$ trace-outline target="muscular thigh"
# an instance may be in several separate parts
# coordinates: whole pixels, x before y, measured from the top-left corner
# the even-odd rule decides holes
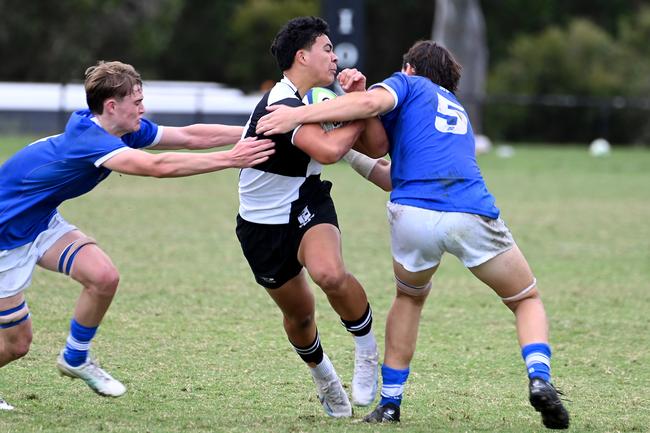
[[[338,225],[338,218],[334,204],[329,193],[331,183],[323,181],[322,191],[310,200],[303,210],[297,213],[294,238],[297,243],[297,257],[300,263],[307,268],[310,273],[319,268],[331,269],[335,268],[339,270],[343,268],[343,262],[341,248],[341,236]],[[309,221],[305,223],[300,223],[300,219],[305,213],[309,214]],[[301,206],[296,209],[300,210]]]
[[[533,283],[534,277],[532,272],[525,258],[515,243],[512,248],[496,256],[484,263],[475,267],[469,268],[472,273],[482,281],[489,286],[502,298],[507,298],[516,295]]]
[[[333,272],[342,271],[344,266],[341,249],[341,242],[340,233],[337,227],[331,224],[320,224],[310,228],[302,238],[298,251],[298,261],[305,266],[310,273],[323,269]]]
[[[66,273],[84,285],[94,280],[97,275],[108,269],[114,268],[114,265],[106,253],[94,243],[94,241],[79,230],[75,230],[67,233],[55,242],[45,253],[38,262],[39,266],[52,271]]]

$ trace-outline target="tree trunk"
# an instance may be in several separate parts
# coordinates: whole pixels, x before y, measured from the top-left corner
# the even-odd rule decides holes
[[[436,0],[432,39],[450,50],[458,62],[463,66],[461,79],[459,85],[458,96],[466,108],[476,134],[482,133],[482,104],[485,94],[488,53],[486,38],[485,20],[478,0]]]

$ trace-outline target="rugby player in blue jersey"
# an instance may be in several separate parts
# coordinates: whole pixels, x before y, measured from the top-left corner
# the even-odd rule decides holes
[[[81,110],[72,114],[63,133],[36,141],[16,153],[0,167],[0,367],[27,354],[32,340],[32,325],[24,291],[30,284],[33,271],[37,264],[46,269],[68,275],[82,285],[82,291],[75,308],[65,346],[58,357],[57,366],[62,375],[83,379],[97,394],[116,397],[125,393],[126,387],[98,366],[88,354],[91,341],[115,294],[119,278],[115,266],[94,240],[63,219],[56,209],[63,202],[89,192],[113,171],[132,175],[161,177],[180,177],[215,171],[230,167],[243,168],[265,162],[274,151],[272,141],[248,139],[238,141],[244,128],[236,126],[197,124],[184,127],[161,127],[143,117],[144,111],[141,77],[132,66],[119,62],[100,62],[87,70],[85,76],[85,91],[89,110]],[[139,149],[206,149],[236,143],[231,150],[198,154],[169,152],[153,154]],[[12,406],[0,398],[0,409],[11,410]]]
[[[494,198],[488,191],[475,159],[474,137],[467,113],[455,97],[461,68],[449,51],[432,41],[419,41],[404,55],[402,70],[366,91],[355,91],[365,89],[365,77],[356,70],[345,70],[338,76],[341,87],[349,94],[319,104],[295,108],[268,107],[271,114],[261,118],[257,125],[257,133],[269,135],[292,129],[297,124],[327,121],[342,121],[380,116],[390,143],[392,193],[387,205],[391,232],[391,243],[397,292],[387,318],[385,355],[382,370],[383,381],[380,405],[364,419],[368,422],[399,422],[401,400],[415,348],[422,307],[431,287],[431,280],[445,251],[457,256],[474,275],[494,290],[515,316],[518,338],[529,379],[529,401],[540,414],[547,428],[564,429],[569,426],[569,416],[550,380],[551,350],[548,341],[548,322],[532,271],[499,214]],[[363,174],[386,172],[385,166],[362,156],[351,164]]]

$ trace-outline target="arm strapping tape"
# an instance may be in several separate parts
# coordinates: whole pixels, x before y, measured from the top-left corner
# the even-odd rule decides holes
[[[353,169],[365,178],[368,179],[369,176],[372,170],[379,160],[371,158],[366,155],[351,149],[344,155],[343,159],[347,161]]]

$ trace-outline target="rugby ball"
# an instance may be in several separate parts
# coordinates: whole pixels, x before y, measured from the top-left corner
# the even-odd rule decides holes
[[[319,87],[314,87],[307,91],[305,95],[302,100],[305,105],[309,105],[325,101],[336,98],[337,94],[327,88]],[[321,127],[327,132],[339,127],[343,125],[343,122],[337,122],[322,122]]]

